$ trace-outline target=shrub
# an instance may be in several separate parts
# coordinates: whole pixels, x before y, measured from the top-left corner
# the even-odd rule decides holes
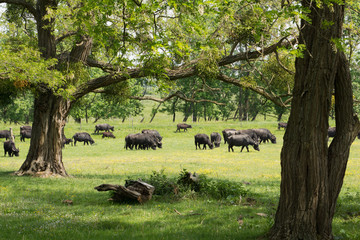
[[[149,178],[144,180],[146,182],[154,186],[155,188],[154,195],[184,194],[190,191],[195,192],[200,195],[219,200],[227,200],[232,201],[239,198],[241,196],[243,197],[247,195],[248,191],[249,190],[245,189],[242,183],[235,182],[227,180],[214,179],[210,179],[203,175],[192,174],[185,169],[182,170],[177,178],[177,179],[168,178],[165,174],[163,169],[158,172],[157,171],[153,171]]]

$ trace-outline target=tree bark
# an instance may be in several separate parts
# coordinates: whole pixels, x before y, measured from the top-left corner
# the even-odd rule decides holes
[[[43,93],[38,93],[38,94],[35,100],[35,104],[34,121],[32,127],[32,138],[31,138],[29,151],[26,160],[15,174],[18,175],[29,175],[48,176],[52,175],[69,176],[65,170],[62,160],[62,154],[61,141],[63,138],[63,134],[62,129],[65,125],[67,116],[70,109],[70,101],[64,99],[49,92]]]
[[[300,35],[301,43],[306,45],[304,57],[296,59],[296,72],[291,111],[288,124],[284,137],[284,143],[281,153],[281,181],[279,205],[276,213],[275,222],[269,233],[269,239],[333,239],[332,230],[332,223],[336,203],[342,184],[348,159],[350,147],[359,128],[358,119],[353,117],[351,81],[347,62],[343,53],[336,49],[332,41],[341,37],[345,6],[334,4],[331,10],[325,3],[321,9],[304,0],[301,5],[310,9],[311,24],[303,21]],[[332,92],[335,86],[336,97],[336,127],[342,129],[339,134],[338,130],[336,136],[328,148],[327,132]],[[322,25],[325,21],[334,23],[330,26],[325,27]]]

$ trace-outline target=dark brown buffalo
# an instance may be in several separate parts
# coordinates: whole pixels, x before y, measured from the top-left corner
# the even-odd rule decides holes
[[[159,141],[163,140],[162,139],[162,137],[157,130],[153,130],[146,129],[142,130],[142,133],[145,133],[154,135],[158,140]]]
[[[15,143],[13,141],[9,140],[10,141],[5,141],[4,144],[4,155],[5,157],[8,152],[9,157],[11,157],[15,155],[15,156],[19,156],[19,148],[18,150],[15,146]]]
[[[206,149],[206,145],[208,145],[210,149],[213,149],[214,148],[213,144],[210,140],[209,136],[205,134],[197,134],[194,136],[195,140],[195,145],[197,150],[198,146],[200,150],[201,148],[201,146],[199,145],[203,144],[203,149]]]
[[[281,122],[279,122],[278,125],[278,130],[280,130],[280,128],[285,128],[283,129],[287,128],[287,123]]]
[[[22,130],[20,133],[20,141],[24,141],[25,143],[25,138],[26,138],[30,139],[31,137],[31,130]]]
[[[83,132],[79,132],[81,133],[77,133],[73,135],[74,142],[74,146],[76,146],[76,142],[84,142],[84,146],[85,144],[89,145],[89,141],[91,145],[95,143],[93,139],[91,137],[89,133]]]
[[[328,130],[328,137],[335,137],[336,131],[336,127],[329,127]]]
[[[215,147],[220,147],[221,139],[221,135],[217,132],[213,132],[212,134],[211,132],[210,139],[211,137],[211,142],[213,143]]]
[[[135,149],[143,149],[143,150],[151,148],[151,149],[156,150],[156,146],[157,147],[161,148],[161,144],[154,135],[150,134],[142,133],[138,133],[134,134],[130,134],[125,137],[125,146],[123,146],[127,149],[129,148],[132,150],[135,146]]]
[[[107,137],[108,138],[117,138],[112,134],[114,133],[108,132],[103,132],[102,137],[103,138]]]
[[[187,131],[187,128],[192,128],[192,126],[188,124],[184,123],[179,123],[178,125],[177,123],[177,128],[176,132],[180,131],[178,132],[180,132],[181,129],[184,129],[184,132]]]
[[[255,150],[260,151],[259,146],[260,145],[249,136],[250,135],[245,134],[241,134],[239,135],[233,135],[228,138],[228,150],[230,153],[230,149],[234,152],[233,146],[241,146],[241,153],[245,146],[246,148],[249,153],[248,145],[252,145]]]
[[[32,131],[30,130],[32,130],[32,126],[23,125],[25,126],[20,126],[20,132],[24,130]]]
[[[258,143],[259,139],[257,132],[256,133],[255,129],[247,129],[243,130],[239,130],[234,134],[237,135],[242,134],[246,134],[250,136],[256,143],[257,141]]]
[[[224,144],[228,143],[227,142],[228,137],[233,134],[235,134],[233,133],[237,130],[235,129],[224,129],[222,132],[224,140]]]
[[[7,140],[11,138],[11,134],[9,130],[0,130],[0,138],[5,138]]]
[[[65,146],[65,145],[69,145],[71,143],[72,146],[73,144],[73,140],[69,138],[66,138],[66,136],[63,136],[62,143],[62,148],[66,147]]]
[[[270,131],[270,130],[263,128],[259,129],[253,129],[256,133],[258,137],[260,140],[259,144],[260,143],[262,142],[265,143],[267,142],[270,141],[275,144],[276,142],[276,138]]]
[[[111,131],[109,130],[114,131],[114,126],[110,126],[110,125],[106,123],[104,124],[99,124],[95,126],[95,133],[99,133],[99,131],[104,131],[108,132]]]

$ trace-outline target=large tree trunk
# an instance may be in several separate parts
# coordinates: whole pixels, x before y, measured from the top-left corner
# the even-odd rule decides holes
[[[310,2],[303,0],[302,5],[311,9],[309,16],[312,20],[312,24],[302,21],[302,30],[300,36],[301,43],[306,45],[305,57],[296,59],[296,71],[292,105],[290,116],[284,139],[284,143],[281,154],[281,187],[280,198],[274,225],[269,233],[270,239],[333,239],[332,230],[332,220],[334,215],[336,202],[342,185],[349,154],[350,147],[355,137],[359,127],[357,118],[353,118],[351,81],[349,71],[349,67],[344,55],[340,50],[335,49],[332,39],[340,38],[344,15],[344,7],[334,4],[331,10],[324,3],[323,8],[308,5]],[[327,137],[328,122],[332,93],[335,85],[336,109],[336,121],[337,133],[329,148]],[[334,23],[330,26],[324,27],[324,21]]]
[[[45,93],[39,93],[35,101],[35,106],[34,121],[32,127],[32,136],[29,151],[25,161],[16,173],[18,175],[32,175],[47,176],[54,175],[67,176],[62,160],[62,152],[61,141],[63,137],[62,134],[62,129],[65,125],[66,121],[65,121],[70,108],[70,101],[66,100],[59,96],[54,96],[50,91]]]

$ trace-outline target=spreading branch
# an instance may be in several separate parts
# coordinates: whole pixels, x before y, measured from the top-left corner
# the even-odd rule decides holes
[[[129,97],[132,99],[139,100],[148,100],[155,101],[161,103],[165,102],[175,97],[177,97],[187,102],[191,102],[198,103],[205,102],[212,103],[218,105],[225,106],[226,104],[218,102],[213,100],[203,99],[199,99],[189,98],[185,96],[182,92],[178,91],[176,92],[171,94],[163,98],[157,98],[150,96],[142,96],[144,97],[137,96],[133,96]]]
[[[271,100],[273,102],[277,105],[283,107],[289,107],[288,102],[289,99],[288,98],[286,102],[282,101],[281,97],[278,96],[272,93],[267,92],[264,88],[257,86],[255,86],[247,82],[241,81],[237,79],[227,76],[223,74],[219,74],[217,77],[217,79],[222,81],[225,82],[251,90],[261,95],[267,99]],[[290,97],[291,95],[287,96]]]
[[[107,86],[133,78],[143,77],[147,76],[145,70],[141,68],[127,69],[120,71],[120,69],[108,63],[100,62],[87,57],[86,64],[91,67],[97,67],[110,74],[92,80],[81,85],[73,95],[74,98],[77,99],[82,96],[99,88]],[[276,51],[277,48],[290,46],[296,39],[289,41],[283,41],[287,38],[282,38],[280,41],[266,48],[264,48],[262,52],[256,51],[250,51],[222,58],[218,63],[218,67],[223,66],[239,61],[257,58],[262,55],[267,55]],[[183,66],[172,69],[165,69],[165,74],[168,78],[168,79],[173,81],[179,79],[190,77],[197,75],[196,63],[200,60],[195,60]],[[259,87],[255,87],[248,85],[246,87],[255,91],[268,99],[273,100],[276,105],[285,106],[281,99],[274,96]],[[240,83],[237,79],[233,79],[224,75],[220,74],[218,79],[225,82],[229,82],[235,85],[245,87],[244,83]]]
[[[68,32],[63,35],[59,37],[55,40],[57,45],[59,43],[68,37],[72,36],[77,34],[77,31],[71,31],[69,32]]]

